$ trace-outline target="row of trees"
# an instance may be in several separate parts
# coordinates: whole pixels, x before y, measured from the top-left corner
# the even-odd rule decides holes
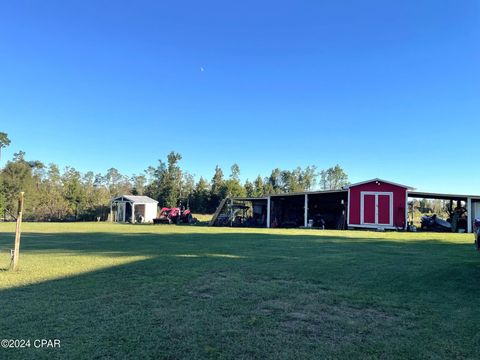
[[[229,175],[225,176],[221,168],[217,166],[211,179],[201,177],[197,182],[190,173],[181,168],[180,163],[182,156],[174,151],[168,154],[166,162],[160,160],[156,167],[150,167],[141,175],[125,176],[113,167],[104,174],[90,172],[82,173],[72,167],[67,167],[62,172],[56,164],[45,165],[44,162],[27,160],[24,152],[19,152],[0,170],[0,211],[6,218],[14,212],[19,191],[25,191],[27,200],[24,214],[27,219],[40,221],[69,220],[93,220],[100,217],[104,219],[108,216],[110,199],[115,196],[125,194],[146,195],[158,200],[160,206],[177,206],[181,203],[191,208],[195,213],[213,213],[222,199],[229,196],[240,197],[254,197],[269,194],[309,191],[315,189],[336,189],[348,184],[348,177],[339,165],[319,172],[315,166],[290,170],[273,169],[269,177],[263,178],[259,176],[253,181],[241,182],[240,177],[240,167],[236,164],[231,166]],[[7,134],[0,132],[0,150],[10,144]]]
[[[412,199],[409,203],[409,211],[411,212],[412,208],[416,213],[421,214],[436,214],[441,216],[444,215],[448,215],[449,207],[449,200],[431,199]],[[454,209],[449,209],[452,210]]]

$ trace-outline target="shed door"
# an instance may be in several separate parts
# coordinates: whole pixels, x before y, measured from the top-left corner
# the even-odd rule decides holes
[[[378,212],[378,219],[377,224],[382,225],[392,225],[391,220],[390,207],[392,199],[391,195],[378,194],[378,204],[377,208]]]
[[[376,198],[375,194],[365,194],[363,198],[363,212],[364,216],[363,219],[362,224],[376,224]]]
[[[361,224],[364,225],[393,226],[393,193],[389,192],[361,192]]]
[[[116,221],[119,222],[124,222],[125,220],[125,203],[117,203],[117,214]]]

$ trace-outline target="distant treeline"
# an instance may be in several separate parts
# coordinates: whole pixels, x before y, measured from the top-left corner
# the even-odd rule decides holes
[[[240,167],[236,164],[232,165],[227,178],[221,168],[217,166],[211,180],[201,176],[197,182],[190,173],[180,167],[181,155],[175,152],[168,154],[166,162],[160,160],[156,167],[149,167],[144,174],[128,176],[121,174],[116,168],[110,168],[104,175],[92,172],[81,173],[72,167],[66,167],[62,172],[56,164],[45,165],[42,161],[28,161],[24,152],[19,152],[0,170],[0,214],[7,219],[16,213],[18,192],[24,191],[26,200],[24,217],[28,220],[37,221],[65,221],[107,219],[110,201],[115,196],[125,194],[146,195],[159,201],[159,206],[174,207],[181,203],[197,213],[213,213],[222,199],[229,196],[240,197],[246,196],[253,197],[269,194],[284,193],[322,189],[333,189],[342,187],[348,183],[348,177],[339,165],[319,172],[315,166],[290,170],[273,169],[269,177],[263,178],[259,176],[252,182],[248,180],[243,183],[240,179]],[[0,132],[0,150],[2,144]]]

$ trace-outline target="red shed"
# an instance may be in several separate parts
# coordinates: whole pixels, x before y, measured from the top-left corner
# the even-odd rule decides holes
[[[378,228],[393,229],[405,229],[407,225],[407,213],[408,209],[407,204],[408,197],[407,190],[413,190],[411,187],[376,178],[376,179],[350,185],[348,188],[348,227]]]

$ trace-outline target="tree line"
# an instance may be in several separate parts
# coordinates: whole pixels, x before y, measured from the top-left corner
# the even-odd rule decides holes
[[[240,178],[240,166],[233,164],[227,177],[219,166],[215,167],[212,178],[200,177],[196,182],[193,175],[180,167],[181,155],[173,151],[167,156],[166,161],[160,160],[157,165],[149,167],[143,174],[127,176],[114,168],[109,169],[103,174],[90,171],[83,173],[72,167],[67,167],[61,171],[56,164],[46,164],[40,161],[27,160],[25,152],[20,151],[0,169],[0,213],[5,218],[11,218],[15,212],[19,192],[24,191],[26,200],[24,218],[33,221],[88,221],[107,218],[110,210],[110,201],[113,197],[126,194],[145,195],[158,200],[160,207],[174,207],[182,204],[197,213],[213,213],[224,197],[257,197],[262,195],[308,191],[319,189],[325,190],[336,189],[348,184],[348,176],[339,165],[320,171],[314,166],[300,167],[292,170],[272,169],[270,176],[262,178],[259,174],[253,181],[247,180],[242,182]],[[7,134],[0,132],[0,151],[9,145],[10,141]]]

